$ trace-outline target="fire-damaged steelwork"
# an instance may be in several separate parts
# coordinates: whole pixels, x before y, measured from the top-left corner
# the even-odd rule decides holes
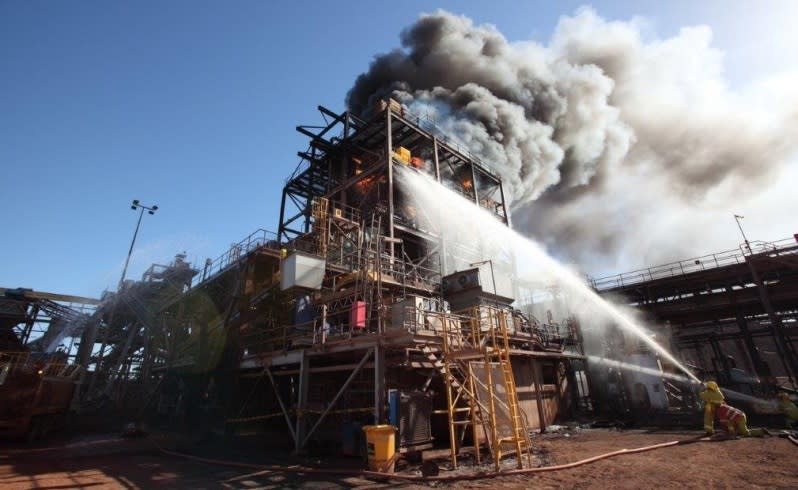
[[[657,336],[670,344],[671,351],[687,362],[700,377],[714,379],[734,392],[765,398],[772,397],[776,390],[794,390],[798,368],[795,343],[798,329],[798,236],[775,242],[750,242],[736,249],[614,276],[593,280],[593,285],[602,295],[625,299],[629,305],[641,310],[658,327]],[[672,398],[667,379],[665,386],[671,406],[680,401]]]
[[[503,455],[516,453],[519,467],[531,450],[529,433],[590,406],[578,325],[573,319],[558,325],[550,316],[544,323],[514,308],[513,255],[489,253],[471,242],[468,229],[455,241],[443,239],[430,217],[446,210],[418,208],[395,180],[399,171],[423,172],[511,226],[501,179],[428,120],[418,117],[392,99],[379,103],[366,117],[319,108],[326,125],[296,128],[311,140],[296,171],[284,186],[278,233],[258,231],[200,269],[178,256],[172,264],[150,268],[140,281],[129,281],[115,294],[108,293],[83,334],[77,358],[88,369],[80,392],[85,406],[109,401],[130,415],[192,428],[192,432],[210,431],[233,433],[256,431],[275,434],[297,451],[328,444],[357,454],[363,425],[389,423],[398,428],[399,451],[414,451],[435,446],[450,447],[453,463],[466,442],[486,447],[497,465]]]
[[[415,116],[393,100],[380,103],[365,119],[348,112],[338,115],[322,107],[318,108],[328,124],[322,127],[301,126],[296,129],[310,138],[309,149],[299,153],[302,162],[284,188],[275,256],[260,275],[245,282],[252,288],[243,301],[249,314],[240,313],[234,334],[239,346],[241,377],[235,399],[244,403],[226,406],[228,430],[242,430],[252,426],[288,434],[298,451],[312,444],[354,439],[361,424],[389,422],[398,427],[401,451],[429,447],[435,442],[450,446],[455,463],[457,449],[466,439],[487,444],[496,461],[507,452],[528,452],[528,430],[542,428],[578,405],[571,362],[583,359],[575,334],[552,350],[547,328],[512,308],[513,299],[497,294],[495,279],[481,276],[480,269],[456,270],[458,266],[486,259],[481,251],[464,243],[445,242],[432,225],[431,214],[442,210],[418,209],[394,180],[398,167],[426,173],[447,187],[462,194],[509,226],[509,217],[500,179],[427,120]],[[410,412],[417,418],[410,427],[406,419]]]

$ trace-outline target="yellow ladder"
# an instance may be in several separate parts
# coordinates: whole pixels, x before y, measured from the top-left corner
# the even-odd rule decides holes
[[[509,336],[507,325],[507,312],[497,308],[488,306],[476,308],[474,316],[480,325],[478,329],[484,340],[490,340],[490,346],[485,346],[486,354],[485,358],[487,378],[489,383],[488,390],[490,398],[491,442],[495,468],[499,471],[499,463],[504,453],[501,447],[510,444],[516,454],[518,469],[523,468],[523,455],[526,451],[528,463],[531,467],[531,443],[522,410],[519,405],[517,391],[511,364]],[[510,426],[509,433],[499,434],[498,428],[500,404],[506,406]],[[505,392],[503,398],[491,387],[494,383],[492,372],[494,365],[498,365],[502,378]]]
[[[509,334],[507,326],[507,317],[505,312],[499,312],[498,323],[500,338],[498,348],[498,358],[504,380],[507,401],[512,427],[512,436],[504,439],[503,442],[508,442],[515,445],[519,469],[523,467],[522,454],[526,452],[527,463],[531,466],[531,442],[525,421],[519,405],[517,391],[513,373],[510,355]]]
[[[519,404],[517,390],[512,369],[507,321],[507,312],[493,307],[478,307],[472,310],[470,319],[466,327],[457,322],[450,322],[447,314],[441,314],[442,323],[440,352],[443,358],[438,358],[431,350],[425,349],[434,366],[443,376],[445,383],[452,466],[457,468],[457,427],[471,425],[476,457],[479,465],[480,428],[482,430],[492,452],[495,467],[498,472],[503,454],[515,452],[519,469],[524,467],[524,452],[529,466],[531,466],[531,444],[524,415]],[[500,382],[504,387],[504,394],[494,388]],[[497,367],[502,376],[500,381],[494,373]],[[475,370],[482,371],[484,379],[480,379]],[[462,413],[468,413],[465,418],[457,417]],[[508,446],[512,447],[505,452],[502,448]],[[499,430],[500,418],[503,429]],[[508,415],[502,415],[505,409]]]

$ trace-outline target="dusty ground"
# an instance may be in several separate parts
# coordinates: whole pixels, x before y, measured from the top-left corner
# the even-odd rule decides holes
[[[161,453],[159,446],[188,450],[168,438],[152,436],[143,439],[127,440],[110,437],[54,442],[47,447],[5,443],[0,446],[0,489],[125,488],[233,488],[305,488],[312,489],[362,487],[393,488],[527,488],[798,488],[798,447],[783,438],[744,439],[697,443],[663,448],[644,453],[623,455],[570,469],[532,475],[505,476],[483,480],[426,484],[395,482],[374,482],[360,477],[286,474],[212,464]],[[593,429],[570,434],[554,434],[535,438],[537,464],[552,465],[568,463],[612,451],[695,437],[699,432],[671,432],[619,431]],[[348,467],[355,470],[360,463],[354,460],[306,459],[294,463],[340,469]],[[251,453],[236,460],[262,464],[289,464],[289,460],[267,460],[263,453]],[[468,473],[470,469],[447,471],[448,464],[443,459],[441,475]],[[215,449],[213,445],[193,452],[204,456],[213,455]],[[230,458],[230,453],[216,448],[216,456]],[[405,470],[405,474],[419,474],[412,466]]]

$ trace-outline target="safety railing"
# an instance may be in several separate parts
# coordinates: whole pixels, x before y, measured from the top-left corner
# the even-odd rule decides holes
[[[193,278],[191,286],[193,288],[225,271],[232,265],[236,263],[250,252],[260,247],[264,246],[275,249],[281,248],[277,238],[277,234],[263,229],[258,229],[239,242],[233,245],[223,254],[211,261],[206,262],[201,273]]]
[[[277,351],[281,350],[286,351],[294,349],[300,346],[304,346],[313,345],[316,335],[320,333],[317,328],[319,321],[313,320],[302,324],[293,325],[283,324],[270,326],[266,328],[254,329],[242,335],[241,344],[246,351],[246,355]]]
[[[756,241],[750,242],[750,254],[746,245],[741,245],[739,248],[693,258],[606,277],[590,280],[591,285],[599,291],[623,287],[653,280],[684,275],[695,272],[736,264],[746,263],[746,255],[755,255],[795,247],[797,241],[793,238],[772,242]]]
[[[742,243],[739,247],[744,254],[748,249],[750,245],[750,253],[755,255],[758,254],[764,254],[772,252],[785,251],[791,249],[798,249],[798,237],[793,237],[772,242],[760,241],[758,240],[749,242],[748,245]]]
[[[451,334],[458,331],[460,335],[468,333],[466,328],[468,317],[443,311],[433,311],[411,305],[403,304],[393,304],[391,314],[394,321],[390,326],[394,329],[403,329],[414,334],[431,334],[436,335]]]
[[[360,210],[358,208],[338,202],[330,202],[327,212],[334,221],[350,223],[351,224],[359,227],[361,220]]]
[[[395,280],[409,285],[420,284],[427,284],[431,286],[440,283],[440,271],[426,266],[422,264],[415,263],[409,260],[405,260],[397,256],[392,257],[386,250],[382,250],[380,264],[382,273],[389,275]]]
[[[3,380],[7,379],[7,376],[19,371],[30,371],[35,370],[40,376],[57,377],[65,377],[74,378],[75,374],[80,371],[80,366],[66,361],[61,357],[46,357],[28,352],[0,352],[0,370],[3,375]]]
[[[469,150],[468,146],[461,140],[443,129],[439,126],[436,119],[427,114],[422,114],[412,110],[403,105],[400,115],[405,119],[413,123],[421,129],[433,135],[446,146],[468,158],[474,163],[481,167],[492,177],[496,178],[496,174],[495,169]]]
[[[355,327],[346,322],[323,323],[321,318],[316,318],[310,321],[294,325],[283,324],[254,330],[242,335],[241,344],[245,351],[245,356],[278,351],[288,351],[325,344],[329,340],[351,338],[355,333],[367,331],[367,329]]]
[[[0,352],[0,366],[5,366],[8,373],[13,372],[27,365],[30,359],[30,352]]]

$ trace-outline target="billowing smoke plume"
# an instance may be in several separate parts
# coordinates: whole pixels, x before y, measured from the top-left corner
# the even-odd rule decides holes
[[[492,26],[476,26],[467,18],[440,11],[423,17],[401,33],[402,48],[376,58],[367,72],[359,76],[346,99],[351,111],[363,111],[385,95],[392,95],[417,112],[436,118],[440,126],[461,140],[503,177],[511,197],[515,227],[560,250],[559,254],[584,263],[597,258],[616,257],[620,253],[639,254],[656,240],[660,254],[643,254],[645,260],[663,260],[671,255],[707,251],[684,239],[663,243],[657,229],[685,232],[691,227],[673,225],[691,209],[731,202],[773,182],[798,143],[798,92],[786,83],[781,113],[761,110],[727,88],[722,77],[722,54],[710,46],[711,33],[707,27],[687,28],[669,40],[643,43],[637,23],[606,22],[589,9],[582,9],[574,16],[561,19],[547,47],[532,42],[511,43]],[[691,228],[702,228],[698,218]]]

